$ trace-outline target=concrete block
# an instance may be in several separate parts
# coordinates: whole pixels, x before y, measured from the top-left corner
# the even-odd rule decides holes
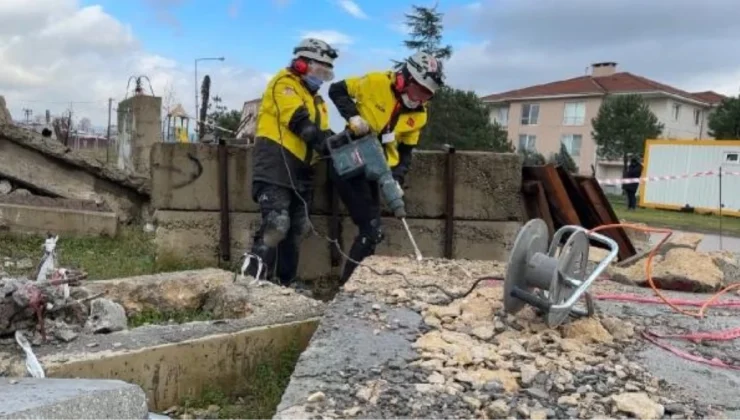
[[[157,210],[154,215],[157,226],[155,240],[158,255],[165,255],[180,258],[193,258],[217,262],[220,230],[220,212],[197,212]],[[330,244],[322,238],[310,234],[303,242],[299,270],[300,274],[307,278],[316,278],[328,275],[330,266]],[[256,213],[243,213],[231,212],[230,217],[230,237],[232,261],[238,261],[243,253],[251,248],[253,234],[259,226],[260,215]],[[327,234],[328,218],[324,216],[313,216],[312,221],[317,231],[323,235]]]
[[[0,419],[138,419],[146,419],[148,415],[147,400],[144,391],[138,386],[118,380],[109,380],[33,378],[20,378],[16,379],[0,378],[0,393],[2,400],[0,407]]]
[[[155,214],[157,228],[155,241],[159,254],[182,258],[202,258],[208,261],[217,261],[218,252],[220,217],[218,212],[194,212],[157,210]],[[521,223],[516,222],[462,221],[456,221],[453,242],[454,258],[493,260],[503,261],[507,258]],[[299,266],[299,274],[306,279],[315,279],[333,274],[331,268],[331,245],[325,238],[312,235],[303,241]],[[432,219],[408,219],[408,223],[424,257],[442,257],[444,253],[444,221]],[[259,214],[232,212],[230,216],[232,260],[237,260],[251,245],[253,232],[258,228],[260,218]],[[377,255],[399,256],[413,255],[413,248],[400,221],[394,218],[383,218],[386,238],[377,248]],[[341,218],[343,251],[347,252],[358,230],[349,218]],[[313,216],[312,220],[318,232],[323,236],[327,236],[329,216]]]
[[[503,261],[507,259],[517,234],[522,224],[518,222],[460,221],[454,221],[453,252],[453,258],[458,259],[491,260]],[[431,258],[444,258],[444,246],[445,222],[441,220],[427,219],[407,219],[409,227],[423,256]],[[386,238],[376,249],[376,255],[393,256],[414,256],[414,250],[402,224],[397,218],[383,218],[383,227]],[[348,219],[343,222],[343,240],[347,250],[357,233],[357,229]]]
[[[112,237],[117,233],[118,219],[115,213],[37,206],[0,203],[0,220],[4,220],[10,231],[25,233],[45,233],[50,232],[64,236],[95,236],[106,235]]]
[[[470,220],[521,221],[524,217],[520,193],[521,181],[521,159],[515,154],[499,154],[479,152],[458,152],[455,156],[456,163],[455,180],[455,218]],[[170,210],[193,210],[216,211],[220,208],[218,184],[218,154],[216,145],[158,143],[152,147],[152,205],[155,209]],[[445,168],[446,155],[442,152],[420,151],[415,153],[412,169],[408,177],[406,194],[407,212],[410,218],[442,218],[445,214],[446,195]],[[251,196],[251,146],[228,146],[229,202],[231,211],[257,213],[258,209]],[[322,162],[317,168],[316,184],[312,214],[328,214],[330,208],[326,184],[326,163]],[[346,214],[343,207],[340,214]]]

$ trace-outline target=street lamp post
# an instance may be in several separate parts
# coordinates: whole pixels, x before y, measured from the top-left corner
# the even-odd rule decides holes
[[[204,58],[196,58],[194,61],[195,88],[195,117],[196,127],[198,127],[199,117],[198,110],[199,112],[198,101],[198,81],[197,66],[199,61],[224,61],[226,57],[208,57]]]

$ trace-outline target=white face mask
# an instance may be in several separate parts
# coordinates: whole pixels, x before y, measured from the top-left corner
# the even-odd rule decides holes
[[[401,95],[402,100],[405,106],[410,109],[414,109],[418,107],[421,103],[417,101],[412,101],[406,93],[405,93]]]

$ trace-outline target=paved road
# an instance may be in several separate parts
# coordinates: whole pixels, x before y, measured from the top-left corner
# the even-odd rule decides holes
[[[727,236],[723,236],[720,242],[720,236],[713,234],[704,234],[704,240],[699,244],[698,251],[708,252],[721,250],[728,250],[736,253],[740,253],[740,238]],[[663,236],[663,234],[651,234],[651,241],[656,242],[660,240]],[[677,233],[687,233],[680,231],[674,231]]]

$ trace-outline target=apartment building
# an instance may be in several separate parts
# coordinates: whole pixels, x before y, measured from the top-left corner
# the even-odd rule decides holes
[[[487,96],[481,99],[491,106],[491,119],[506,127],[510,138],[518,150],[525,149],[535,150],[547,157],[560,149],[561,143],[565,145],[582,173],[591,174],[593,164],[598,177],[613,172],[609,167],[618,166],[621,172],[621,163],[597,161],[596,146],[591,134],[593,120],[607,95],[639,94],[643,96],[656,117],[665,125],[662,137],[677,139],[708,139],[707,126],[708,115],[725,97],[712,91],[691,93],[627,72],[617,72],[617,63],[611,62],[593,63],[589,75],[532,86]]]

